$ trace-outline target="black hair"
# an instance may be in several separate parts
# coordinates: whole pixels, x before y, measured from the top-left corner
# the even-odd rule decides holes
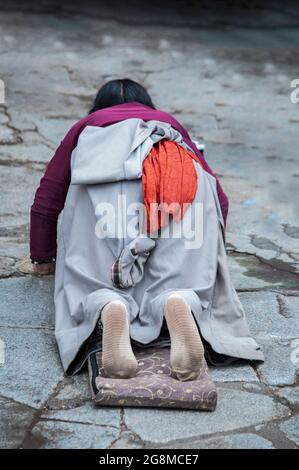
[[[120,104],[130,102],[137,102],[145,105],[155,109],[150,96],[144,87],[138,83],[130,79],[118,79],[109,81],[101,87],[96,96],[92,107],[88,114],[90,114],[98,110]]]

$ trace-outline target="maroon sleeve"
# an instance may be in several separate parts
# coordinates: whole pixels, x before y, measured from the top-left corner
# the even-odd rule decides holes
[[[217,185],[217,189],[218,197],[222,213],[224,222],[225,229],[226,228],[227,220],[229,205],[229,200],[227,196],[224,192],[222,188],[218,179],[217,177],[216,179]]]
[[[78,137],[85,124],[85,118],[73,126],[62,141],[48,165],[45,173],[36,192],[33,204],[31,207],[30,226],[30,255],[32,260],[39,261],[43,261],[56,256],[57,221],[58,217],[64,206],[65,201],[70,182],[71,174],[70,168],[71,154],[77,143]]]

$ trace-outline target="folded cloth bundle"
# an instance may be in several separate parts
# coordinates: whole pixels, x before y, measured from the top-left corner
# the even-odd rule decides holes
[[[205,360],[199,377],[195,380],[184,382],[179,381],[171,370],[169,359],[170,352],[168,348],[151,347],[147,348],[135,348],[134,352],[138,362],[138,370],[135,377],[127,379],[106,378],[101,365],[101,352],[92,353],[88,358],[89,375],[94,403],[99,406],[118,406],[172,408],[214,411],[217,403],[217,392],[208,372],[208,368]]]
[[[195,154],[173,141],[169,141],[164,139],[154,146],[146,158],[143,163],[142,184],[144,196],[144,202],[147,214],[147,229],[150,234],[167,225],[169,221],[169,215],[173,216],[175,222],[179,222],[194,199],[197,191],[197,173],[193,161],[200,163]]]

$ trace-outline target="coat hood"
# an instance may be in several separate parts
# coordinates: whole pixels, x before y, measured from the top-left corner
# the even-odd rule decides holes
[[[71,184],[91,184],[106,183],[124,180],[140,179],[142,175],[142,163],[152,148],[154,144],[163,139],[175,141],[185,147],[189,149],[183,140],[182,135],[176,130],[172,128],[170,124],[158,121],[149,121],[145,122],[140,119],[135,118],[125,120],[107,127],[103,127],[87,126],[81,134],[76,147],[72,153],[71,162]]]

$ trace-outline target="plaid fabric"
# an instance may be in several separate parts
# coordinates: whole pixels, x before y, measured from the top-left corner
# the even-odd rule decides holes
[[[120,288],[124,289],[132,285],[136,285],[134,284],[140,281],[138,279],[134,279],[133,272],[134,263],[138,263],[138,256],[132,263],[130,267],[130,262],[128,262],[128,247],[122,250],[122,252],[119,257],[114,263],[111,268],[111,279],[114,286]],[[146,258],[150,255],[150,251],[145,251],[141,254]],[[131,248],[131,254],[135,256],[136,254],[135,250]],[[125,272],[123,266],[125,266]]]
[[[122,267],[121,258],[120,256],[114,263],[112,266],[111,271],[111,277],[113,285],[119,288],[124,288],[124,287],[121,282]]]

